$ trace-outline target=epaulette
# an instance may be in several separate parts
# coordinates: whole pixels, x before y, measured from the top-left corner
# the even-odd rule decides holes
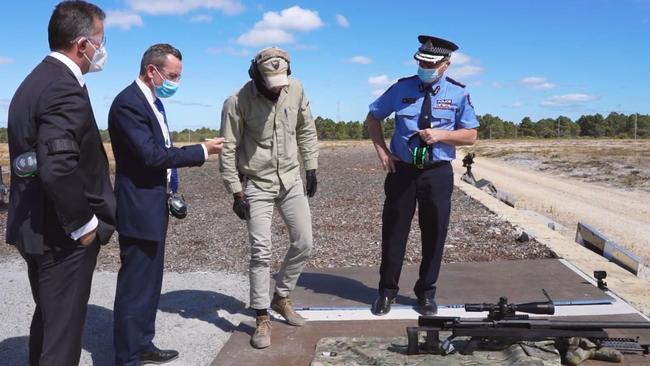
[[[398,79],[398,83],[399,82],[415,78],[419,77],[416,75],[412,75],[414,76],[406,77]]]
[[[463,84],[449,77],[446,77],[446,80],[449,82],[462,88],[463,88],[467,87]]]
[[[382,95],[386,93],[390,90],[396,85],[400,82],[403,81],[418,77],[417,75],[413,75],[415,76],[406,77],[398,79],[397,82],[393,83]]]

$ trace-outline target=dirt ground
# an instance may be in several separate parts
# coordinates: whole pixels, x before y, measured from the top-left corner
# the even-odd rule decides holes
[[[517,167],[523,167],[557,176],[576,178],[583,181],[625,190],[636,190],[650,193],[650,139],[642,140],[625,140],[585,139],[581,140],[481,140],[471,149],[480,157],[494,158]]]
[[[518,208],[537,211],[555,220],[566,227],[562,230],[569,238],[574,238],[578,221],[589,224],[612,240],[632,251],[646,264],[650,264],[650,178],[650,140],[530,140],[498,141],[478,141],[477,146],[464,150],[476,152],[473,170],[476,179],[484,178],[492,181],[497,187],[515,195]]]
[[[383,184],[385,175],[369,142],[321,143],[318,176],[318,193],[310,200],[314,237],[314,249],[307,267],[316,268],[362,266],[372,266],[380,264],[381,244],[381,212],[384,197]],[[247,270],[249,254],[248,236],[245,225],[232,211],[232,197],[226,193],[215,160],[210,160],[202,167],[180,169],[181,191],[189,205],[189,216],[183,220],[171,219],[169,225],[166,254],[166,269],[174,271],[198,271],[227,270],[241,273]],[[535,241],[517,243],[518,231],[457,189],[452,196],[452,214],[444,260],[448,262],[489,261],[552,257],[549,249]],[[277,268],[288,247],[288,232],[276,211],[273,227],[273,267]],[[98,268],[105,270],[116,270],[119,265],[118,247],[114,235],[113,242],[103,248],[98,261]],[[405,263],[420,263],[420,236],[416,212],[405,257]],[[15,249],[7,245],[0,245],[0,258],[17,255]],[[6,209],[0,212],[0,232],[4,232]]]

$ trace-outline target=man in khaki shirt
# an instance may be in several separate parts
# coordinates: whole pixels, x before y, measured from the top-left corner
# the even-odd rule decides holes
[[[220,168],[226,188],[234,197],[233,209],[240,218],[247,221],[251,248],[250,271],[250,305],[256,312],[256,330],[251,339],[251,345],[256,348],[269,347],[271,325],[267,310],[269,306],[285,318],[288,324],[301,327],[306,320],[294,311],[289,295],[296,285],[304,264],[309,257],[312,245],[311,215],[307,197],[313,197],[317,188],[316,174],[318,153],[316,128],[302,85],[298,80],[290,78],[289,55],[283,50],[273,47],[261,50],[252,61],[249,71],[250,80],[240,90],[225,101],[222,113],[221,132],[226,141],[220,161]],[[274,205],[278,208],[289,230],[290,245],[277,277],[273,300],[269,300],[271,248],[271,225]],[[299,153],[306,171],[306,194],[301,180]]]

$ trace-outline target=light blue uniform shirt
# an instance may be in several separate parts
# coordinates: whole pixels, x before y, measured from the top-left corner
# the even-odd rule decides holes
[[[420,140],[418,136],[408,139],[417,133],[419,117],[424,99],[423,85],[417,75],[399,80],[369,106],[370,112],[379,122],[395,112],[395,130],[390,145],[391,152],[403,161],[412,164],[412,150],[420,145]],[[431,96],[432,115],[431,128],[448,130],[467,129],[477,128],[479,125],[468,93],[463,85],[447,77],[443,77],[432,86],[432,90],[437,92]],[[430,161],[452,161],[455,157],[455,146],[442,142],[431,145],[431,152]]]

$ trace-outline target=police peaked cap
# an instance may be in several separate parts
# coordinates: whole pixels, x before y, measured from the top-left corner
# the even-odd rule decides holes
[[[450,55],[459,48],[457,45],[450,41],[431,36],[423,35],[419,35],[418,39],[421,44],[418,50],[414,55],[414,58],[419,61],[431,62],[435,63]]]

